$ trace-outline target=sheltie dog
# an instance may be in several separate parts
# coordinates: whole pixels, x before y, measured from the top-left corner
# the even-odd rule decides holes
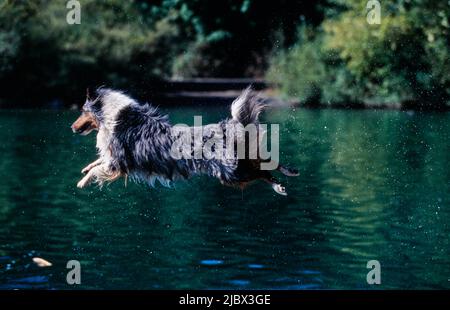
[[[86,175],[78,182],[77,187],[83,188],[94,182],[101,185],[106,182],[111,182],[121,177],[129,178],[154,186],[156,179],[162,184],[168,186],[177,179],[184,179],[197,174],[205,174],[219,179],[222,184],[243,188],[250,182],[260,179],[269,183],[275,192],[282,195],[287,195],[285,189],[269,170],[262,170],[261,165],[268,159],[262,159],[258,154],[256,158],[238,158],[235,150],[231,152],[234,156],[211,158],[185,157],[179,158],[173,157],[173,150],[178,137],[174,132],[174,127],[170,124],[166,115],[162,115],[156,108],[147,103],[142,105],[121,91],[104,88],[98,88],[92,100],[88,95],[82,109],[81,115],[71,126],[73,132],[83,135],[87,135],[94,130],[98,130],[96,146],[98,151],[98,159],[88,165],[81,172]],[[244,141],[245,133],[243,127],[252,124],[259,128],[259,116],[265,106],[263,100],[248,87],[238,98],[234,100],[231,106],[231,119],[227,119],[215,124],[202,126],[201,141],[202,145],[218,131],[224,131],[223,139],[232,139],[232,147]],[[285,167],[276,163],[275,169],[288,176],[298,176],[297,170]],[[241,128],[234,131],[232,135],[226,128]],[[188,127],[191,133],[195,132],[195,127]],[[192,140],[188,139],[186,143],[193,145]],[[231,146],[227,143],[226,151]],[[247,140],[245,148],[249,149]],[[258,136],[263,133],[258,131]]]

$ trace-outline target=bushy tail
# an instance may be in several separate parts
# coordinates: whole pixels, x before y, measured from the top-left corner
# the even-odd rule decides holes
[[[244,90],[240,96],[234,100],[231,106],[231,112],[232,118],[240,123],[245,126],[252,123],[257,123],[259,115],[262,112],[266,105],[264,103],[257,95],[252,89],[253,88],[249,87]]]

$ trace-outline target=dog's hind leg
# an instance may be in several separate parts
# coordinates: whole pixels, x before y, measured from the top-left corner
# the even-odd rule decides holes
[[[273,190],[277,193],[284,196],[287,196],[287,193],[285,187],[281,185],[281,184],[277,179],[272,176],[268,177],[270,178],[264,178],[264,182],[265,181],[270,184]]]
[[[277,169],[279,171],[285,175],[288,176],[299,176],[299,171],[296,169],[291,168],[283,166],[284,165],[279,165]]]

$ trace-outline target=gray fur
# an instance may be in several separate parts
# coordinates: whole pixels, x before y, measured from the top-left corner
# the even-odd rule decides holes
[[[82,109],[93,113],[100,123],[99,133],[97,139],[97,146],[102,164],[102,173],[97,173],[94,180],[101,185],[106,179],[102,176],[117,173],[125,175],[138,182],[144,182],[154,187],[156,179],[164,186],[169,186],[174,180],[188,178],[196,174],[205,174],[217,178],[224,184],[233,184],[239,181],[236,171],[239,163],[238,159],[174,159],[170,152],[175,137],[171,136],[171,126],[166,115],[161,115],[158,109],[148,104],[140,104],[120,91],[103,88],[96,90],[97,97],[93,100],[88,99]],[[264,106],[258,97],[248,88],[232,103],[232,119],[225,120],[215,125],[224,130],[227,124],[233,124],[240,123],[245,126],[250,123],[258,123],[258,117]],[[207,124],[204,128],[204,135],[207,139],[214,128]]]
[[[238,98],[234,100],[231,106],[231,112],[233,119],[245,126],[252,123],[257,124],[259,116],[266,106],[266,105],[262,100],[256,93],[252,91],[251,87],[247,87]]]

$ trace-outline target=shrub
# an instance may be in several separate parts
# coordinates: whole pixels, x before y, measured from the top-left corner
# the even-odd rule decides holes
[[[298,41],[292,48],[281,52],[272,60],[268,78],[280,84],[281,91],[288,96],[293,96],[306,103],[312,99],[325,104],[338,104],[346,101],[351,103],[362,102],[369,104],[396,104],[400,102],[413,103],[416,108],[431,109],[444,108],[450,97],[450,80],[447,73],[450,66],[449,21],[450,7],[437,1],[409,3],[400,2],[384,7],[381,25],[369,25],[366,20],[364,2],[352,0],[322,23],[321,27],[312,29],[314,40],[306,40],[301,33]],[[341,5],[343,1],[335,1]]]

